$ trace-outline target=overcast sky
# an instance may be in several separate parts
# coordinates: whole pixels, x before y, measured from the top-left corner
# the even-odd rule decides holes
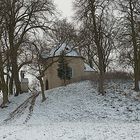
[[[72,7],[72,1],[74,0],[54,0],[55,4],[56,4],[58,9],[62,12],[62,16],[65,17],[67,17],[70,21],[72,14],[73,16]]]

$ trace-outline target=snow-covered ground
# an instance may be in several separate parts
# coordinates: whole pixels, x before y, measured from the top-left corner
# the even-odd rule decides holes
[[[65,87],[62,87],[46,91],[46,95],[47,99],[44,103],[41,103],[41,96],[37,96],[34,100],[28,98],[31,94],[23,94],[16,98],[11,98],[11,104],[8,108],[0,109],[0,140],[4,139],[7,140],[125,140],[140,140],[140,98],[138,94],[131,90],[132,86],[132,82],[128,81],[124,81],[110,82],[106,85],[106,96],[98,95],[97,91],[97,87],[96,83],[92,83],[88,81],[72,84]],[[24,103],[17,110],[13,112],[13,115],[7,115],[11,112],[17,108],[23,101]],[[27,97],[29,102],[24,101],[27,99]],[[30,105],[33,104],[33,106]]]

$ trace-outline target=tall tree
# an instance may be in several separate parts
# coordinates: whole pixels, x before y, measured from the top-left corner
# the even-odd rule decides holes
[[[8,102],[9,102],[8,97],[8,86],[6,82],[5,75],[5,70],[6,58],[5,53],[6,55],[6,50],[3,46],[2,41],[2,35],[4,31],[4,16],[5,16],[3,12],[5,10],[4,7],[3,3],[0,1],[0,90],[2,90],[3,96],[3,101],[1,107],[5,107]]]
[[[124,26],[125,32],[125,37],[127,38],[127,42],[130,42],[129,45],[130,48],[127,50],[132,50],[133,54],[131,56],[131,53],[127,53],[127,56],[129,56],[129,59],[134,69],[134,80],[135,78],[134,87],[135,91],[139,91],[139,85],[140,75],[139,77],[140,71],[140,67],[139,62],[140,64],[140,59],[139,54],[140,56],[140,52],[139,37],[140,39],[138,27],[140,13],[139,6],[140,8],[140,4],[139,0],[129,0],[125,1],[119,0],[120,11],[122,12],[125,28]]]
[[[76,16],[75,17],[79,20],[83,22],[81,23],[85,26],[86,24],[86,29],[88,33],[88,35],[85,39],[89,40],[90,37],[90,41],[94,49],[92,49],[92,53],[94,54],[91,54],[90,59],[91,61],[91,57],[97,57],[92,60],[95,60],[96,58],[96,63],[98,67],[99,71],[99,92],[102,94],[104,94],[104,79],[106,68],[108,62],[107,61],[111,52],[111,49],[113,44],[112,37],[115,36],[112,29],[114,28],[113,21],[111,24],[108,22],[109,18],[107,18],[109,14],[109,12],[113,12],[110,10],[109,10],[111,6],[111,2],[108,0],[77,0],[79,1],[75,1]],[[91,47],[88,43],[88,52]]]
[[[41,62],[40,63],[40,58],[42,54],[42,53],[46,47],[43,41],[42,43],[41,40],[36,40],[30,45],[32,45],[31,49],[29,48],[30,50],[28,51],[32,52],[33,56],[32,63],[28,65],[29,67],[28,69],[28,73],[35,77],[39,82],[41,90],[42,100],[42,102],[46,100],[44,89],[44,83],[43,81],[44,71],[45,73],[44,68]]]
[[[42,100],[42,102],[46,100],[45,94],[44,89],[45,91],[44,85],[43,78],[47,69],[55,62],[59,60],[54,61],[53,57],[50,59],[51,60],[44,63],[44,60],[43,55],[45,51],[45,55],[49,55],[49,48],[47,48],[48,46],[46,42],[42,40],[38,39],[36,40],[35,40],[31,43],[32,47],[30,48],[29,49],[29,50],[33,55],[32,63],[27,66],[29,66],[28,69],[28,73],[35,77],[39,82],[41,90]]]
[[[18,58],[18,54],[21,46],[25,39],[27,34],[29,34],[31,39],[31,35],[33,36],[36,31],[39,31],[39,29],[48,30],[49,28],[50,20],[52,19],[49,20],[51,14],[52,16],[54,9],[54,8],[53,4],[51,0],[26,0],[3,0],[2,2],[4,5],[6,10],[5,11],[5,24],[8,43],[10,50],[10,58],[12,69],[12,75],[16,88],[16,97],[20,92],[21,94],[21,88],[19,78]]]

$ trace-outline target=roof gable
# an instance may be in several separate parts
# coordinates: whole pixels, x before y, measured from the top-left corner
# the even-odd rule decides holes
[[[97,70],[93,67],[92,69],[88,64],[84,63],[84,71],[87,72],[95,72]]]
[[[60,56],[63,50],[64,52],[65,50],[66,56],[79,57],[80,56],[76,50],[75,50],[73,46],[68,45],[64,43],[60,46],[58,46],[52,49],[49,54],[47,53],[45,53],[45,50],[42,54],[42,57],[45,58],[53,57],[56,56]]]

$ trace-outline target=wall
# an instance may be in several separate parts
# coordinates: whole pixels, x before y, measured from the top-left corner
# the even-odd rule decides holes
[[[84,65],[83,58],[81,57],[66,57],[66,61],[67,59],[68,64],[72,69],[72,79],[68,81],[67,80],[67,84],[72,83],[74,82],[83,80],[83,77],[88,76],[90,77],[93,72],[84,72]],[[44,83],[47,83],[45,82],[47,78],[48,81],[48,85],[49,89],[50,89],[64,85],[64,81],[62,80],[57,76],[58,62],[53,63],[47,70],[46,70],[44,78]],[[53,61],[57,61],[58,59],[58,57],[54,57],[53,60]],[[51,62],[48,62],[52,60],[48,60],[46,63],[46,64],[49,63]]]

